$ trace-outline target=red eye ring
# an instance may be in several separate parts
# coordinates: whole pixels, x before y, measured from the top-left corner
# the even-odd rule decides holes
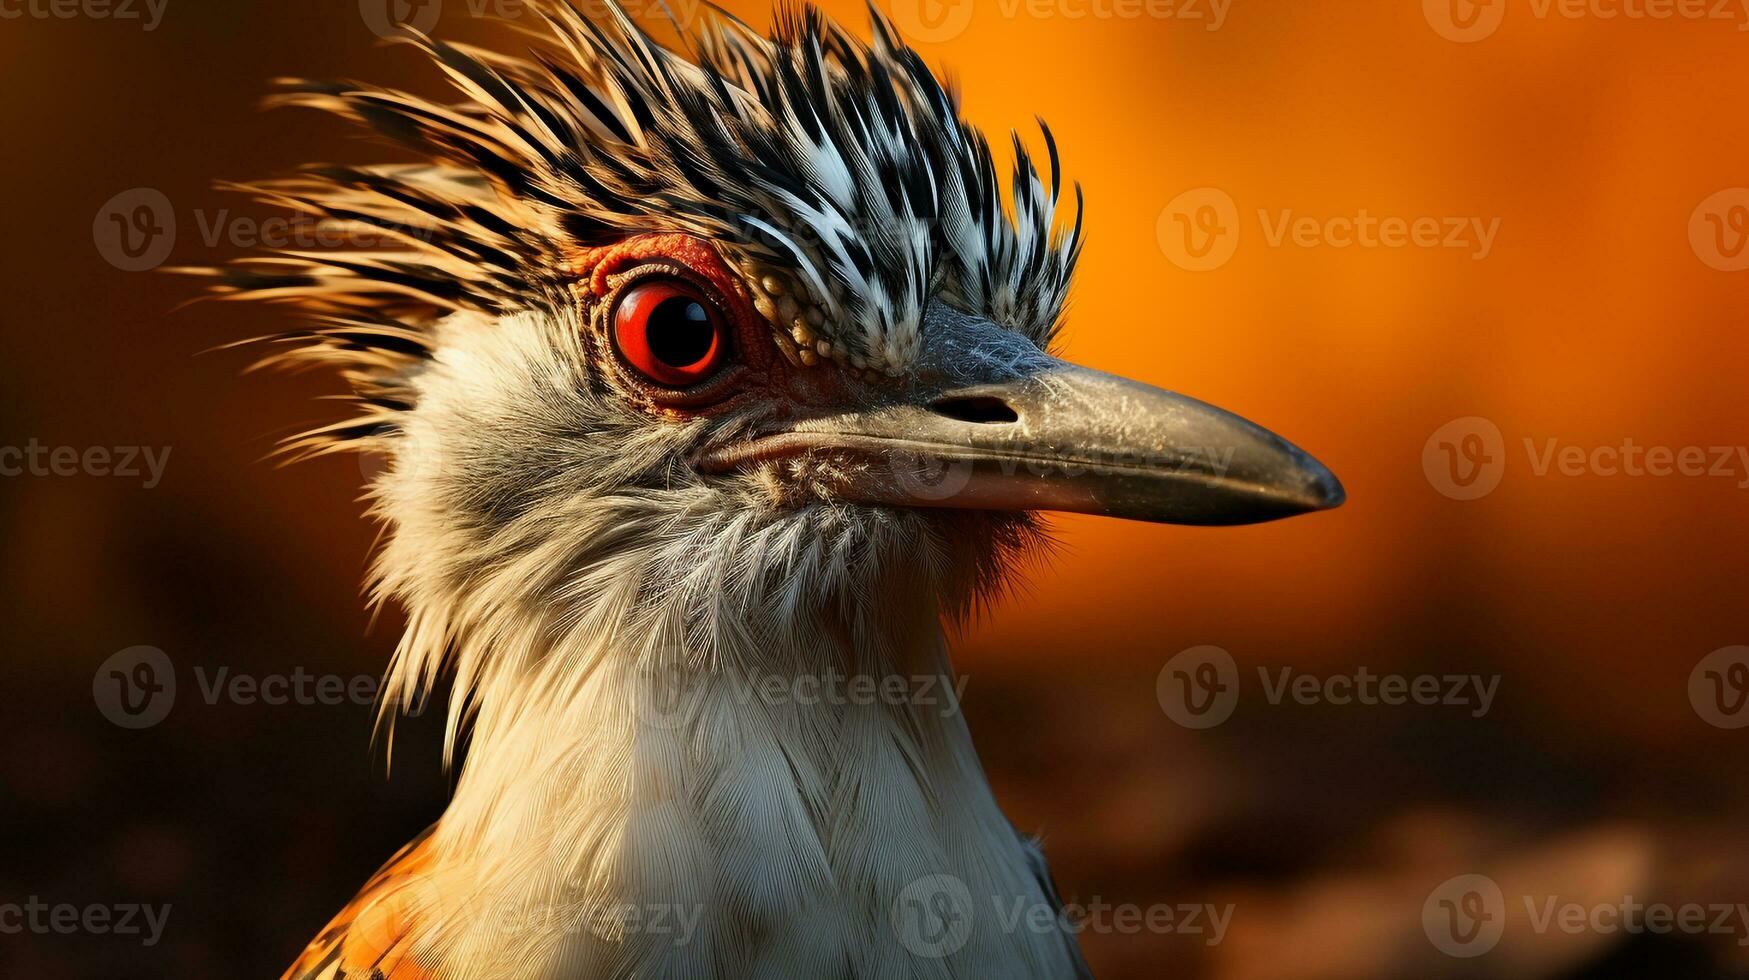
[[[659,278],[633,284],[619,299],[612,314],[613,334],[617,350],[626,364],[650,381],[669,388],[691,388],[715,375],[729,359],[731,339],[720,309],[701,293],[701,289],[681,279]]]

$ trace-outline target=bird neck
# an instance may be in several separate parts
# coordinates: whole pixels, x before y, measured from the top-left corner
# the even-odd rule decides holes
[[[591,637],[579,646],[524,654],[522,675],[483,698],[456,795],[433,837],[449,896],[468,895],[465,914],[446,917],[442,946],[452,955],[501,956],[507,944],[536,961],[636,965],[639,975],[685,975],[713,963],[752,964],[778,955],[787,975],[827,975],[848,957],[892,967],[871,974],[918,975],[911,950],[883,926],[908,892],[946,875],[979,901],[1046,904],[1033,852],[1000,814],[959,709],[965,682],[952,672],[937,608],[925,582],[903,575],[845,600],[772,611],[719,609],[713,622],[668,622],[640,608],[633,594],[600,597],[578,616],[600,628],[565,634]],[[1064,975],[1060,936],[1000,940],[979,964],[1006,963],[1004,976]]]

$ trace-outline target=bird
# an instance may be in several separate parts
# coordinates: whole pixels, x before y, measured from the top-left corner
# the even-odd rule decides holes
[[[271,363],[333,368],[345,382],[346,416],[287,440],[293,459],[359,450],[384,459],[365,491],[383,533],[370,570],[370,602],[401,606],[407,620],[383,680],[383,725],[448,689],[444,752],[455,786],[439,820],[386,864],[283,974],[288,978],[1058,978],[1090,975],[1037,841],[1004,817],[973,746],[948,645],[955,626],[994,606],[1051,541],[1045,511],[1202,526],[1260,522],[1338,506],[1345,492],[1329,469],[1272,431],[1187,396],[1076,365],[1060,357],[1061,321],[1083,242],[1081,187],[1069,213],[1054,136],[1014,137],[1001,177],[989,138],[961,118],[959,98],[876,8],[861,35],[810,6],[780,6],[765,34],[712,7],[659,42],[615,3],[528,0],[524,52],[508,54],[408,30],[397,39],[434,65],[449,88],[437,99],[361,83],[281,79],[268,103],[336,114],[396,149],[400,163],[307,165],[286,176],[228,186],[317,222],[347,245],[263,253],[205,271],[212,296],[288,308],[296,328],[264,338]]]

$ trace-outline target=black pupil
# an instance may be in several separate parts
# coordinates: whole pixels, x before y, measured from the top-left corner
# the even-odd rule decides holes
[[[646,335],[650,351],[658,359],[669,366],[686,367],[696,364],[709,354],[716,333],[705,306],[697,300],[684,296],[674,296],[660,302],[648,317]]]

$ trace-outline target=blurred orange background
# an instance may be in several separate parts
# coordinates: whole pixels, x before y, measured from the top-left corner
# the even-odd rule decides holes
[[[1746,461],[1720,477],[1537,473],[1545,447],[1736,447],[1749,442],[1742,240],[1749,201],[1749,11],[1608,0],[1579,6],[1515,0],[1311,4],[1289,0],[898,0],[894,20],[926,59],[963,84],[965,113],[995,137],[1044,117],[1087,196],[1088,240],[1068,319],[1066,356],[1218,403],[1280,432],[1331,465],[1350,491],[1341,511],[1256,528],[1204,530],[1061,518],[1055,559],[959,644],[972,724],[998,792],[1018,827],[1043,832],[1064,897],[1123,903],[1206,903],[1235,910],[1226,936],[1088,930],[1082,941],[1099,976],[1241,978],[1739,976],[1749,938],[1534,934],[1515,911],[1500,949],[1472,961],[1445,956],[1423,933],[1423,900],[1453,874],[1491,874],[1508,893],[1749,903],[1743,731],[1707,723],[1688,695],[1700,659],[1745,639]],[[115,650],[150,643],[183,663],[374,674],[394,644],[393,614],[369,630],[358,588],[374,534],[356,504],[360,464],[341,457],[279,471],[261,461],[277,438],[330,414],[312,398],[338,389],[330,377],[241,375],[247,354],[199,352],[285,326],[261,310],[192,306],[187,281],[117,270],[93,246],[93,218],[120,191],[156,187],[176,205],[180,229],[169,265],[211,264],[243,250],[202,240],[200,219],[262,212],[210,182],[274,174],[305,162],[381,159],[332,120],[254,108],[273,76],[354,77],[435,93],[438,81],[410,53],[381,46],[354,2],[271,5],[172,0],[153,31],[115,19],[0,19],[0,171],[8,188],[0,442],[174,447],[163,483],[49,478],[0,479],[6,649],[4,785],[17,818],[0,867],[0,895],[59,894],[88,901],[157,896],[177,913],[158,949],[61,937],[0,937],[0,971],[10,976],[218,976],[277,972],[378,863],[442,807],[434,724],[414,725],[387,781],[365,709],[194,707],[143,733],[109,727],[91,705],[91,671]],[[1255,677],[1286,667],[1316,675],[1458,673],[1499,677],[1494,708],[1267,704]],[[1204,732],[1179,727],[1162,709],[1156,680],[1178,651],[1209,643],[1230,652],[1248,686],[1231,722]],[[1365,215],[1467,228],[1459,247],[1336,247],[1344,231],[1277,236],[1279,222]],[[1453,500],[1436,431],[1477,416],[1499,431],[1486,453],[1501,482],[1478,500]],[[500,41],[509,35],[449,0],[439,35]],[[1213,269],[1184,250],[1183,224],[1218,231]],[[729,9],[763,27],[770,8],[736,1]],[[861,4],[833,0],[829,12],[860,23]]]

